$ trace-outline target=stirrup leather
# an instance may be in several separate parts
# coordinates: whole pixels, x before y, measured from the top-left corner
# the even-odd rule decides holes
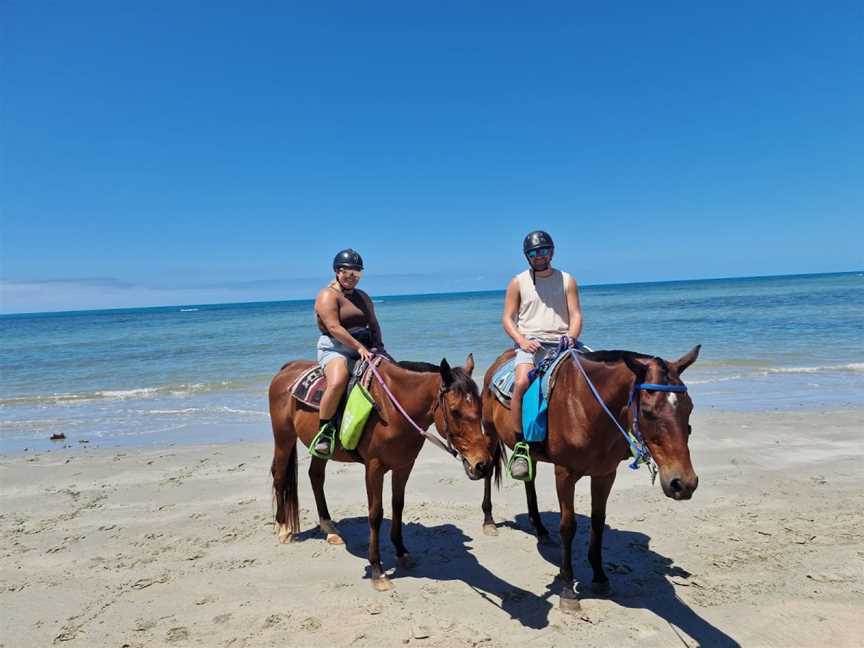
[[[521,441],[516,443],[507,465],[508,474],[510,474],[511,478],[521,481],[533,481],[534,477],[534,463],[531,458],[530,453],[530,446],[525,442]],[[528,474],[524,477],[514,477],[512,474],[512,464],[517,457],[521,457],[526,460],[528,467]]]
[[[320,459],[327,460],[331,458],[335,450],[335,435],[336,429],[332,422],[330,422],[321,426],[318,432],[312,440],[308,448],[309,454]],[[316,447],[320,441],[325,438],[329,440],[329,453],[323,453],[317,450]]]

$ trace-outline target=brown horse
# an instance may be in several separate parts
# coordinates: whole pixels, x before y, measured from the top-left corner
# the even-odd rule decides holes
[[[631,457],[628,442],[593,394],[575,361],[567,360],[560,365],[555,386],[548,407],[548,436],[542,451],[531,453],[535,460],[553,463],[560,510],[560,530],[562,549],[560,572],[562,610],[571,611],[580,608],[573,581],[571,545],[575,534],[574,489],[576,481],[585,476],[591,476],[591,531],[588,559],[593,571],[593,589],[599,593],[609,592],[609,583],[602,564],[602,543],[607,503],[620,461]],[[631,398],[636,399],[637,423],[646,445],[658,467],[663,493],[676,500],[688,500],[698,486],[698,479],[691,464],[688,443],[690,432],[689,418],[693,406],[688,394],[679,387],[675,393],[649,387],[681,386],[680,374],[697,359],[700,347],[696,346],[679,360],[672,362],[655,357],[624,351],[606,351],[590,352],[580,356],[583,367],[609,410],[625,428],[632,425],[633,411],[628,405]],[[511,414],[488,389],[495,370],[514,353],[510,351],[499,357],[485,375],[483,397],[483,421],[488,434],[500,437],[511,449],[515,442]],[[529,518],[540,541],[548,542],[548,533],[540,520],[534,482],[525,482]],[[484,531],[492,536],[497,533],[492,511],[490,480],[486,478],[482,508],[484,515]]]
[[[473,357],[469,354],[464,368],[451,368],[444,359],[439,366],[426,363],[401,363],[383,362],[377,371],[407,413],[424,431],[434,422],[439,433],[460,457],[469,479],[479,479],[501,471],[493,456],[496,440],[484,434],[481,422],[481,400],[471,374],[474,367]],[[386,471],[392,470],[392,514],[391,537],[400,566],[409,567],[414,564],[402,540],[402,515],[406,482],[425,439],[394,406],[377,381],[373,380],[369,389],[377,405],[366,425],[364,434],[354,455],[339,446],[331,460],[346,462],[364,462],[370,532],[369,557],[373,587],[381,591],[389,589],[390,584],[381,566],[379,548],[379,531],[383,516],[383,481]],[[318,430],[318,411],[292,398],[290,390],[298,376],[315,363],[297,360],[286,364],[272,380],[269,392],[270,413],[274,436],[274,455],[271,469],[280,542],[289,543],[299,531],[299,508],[297,490],[297,437],[308,447]],[[324,492],[326,461],[312,457],[309,472],[319,517],[319,526],[330,544],[343,544],[342,539],[329,514]]]

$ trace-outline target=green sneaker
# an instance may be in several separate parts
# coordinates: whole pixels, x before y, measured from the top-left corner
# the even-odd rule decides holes
[[[330,421],[321,425],[319,431],[313,439],[308,449],[309,454],[317,458],[327,460],[331,458],[335,450],[335,437],[336,429],[332,421]]]
[[[530,456],[530,449],[527,443],[523,442],[518,442],[515,446],[507,466],[511,478],[520,481],[532,481],[534,478],[534,464]]]

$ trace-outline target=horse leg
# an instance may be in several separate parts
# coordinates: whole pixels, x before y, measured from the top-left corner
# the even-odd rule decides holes
[[[330,516],[325,497],[324,488],[325,476],[327,461],[313,456],[311,459],[308,473],[310,479],[318,513],[320,530],[325,534],[326,540],[329,544],[338,545],[345,544]]]
[[[609,580],[603,568],[602,559],[602,540],[605,527],[606,509],[607,501],[616,477],[616,471],[608,475],[591,478],[591,530],[588,559],[593,571],[592,588],[596,594],[609,594],[610,590]]]
[[[370,530],[369,557],[372,585],[377,591],[386,591],[390,589],[391,584],[382,567],[380,559],[379,534],[383,516],[383,481],[385,470],[380,461],[372,459],[366,464],[366,483],[368,506],[368,515]]]
[[[551,540],[548,531],[543,524],[539,512],[535,486],[533,481],[528,481],[524,482],[525,488],[529,519],[535,531],[539,543],[548,544]]]
[[[291,542],[300,529],[299,516],[299,506],[297,488],[297,460],[296,437],[291,429],[289,434],[283,435],[277,435],[277,440],[274,447],[274,455],[271,467],[271,472],[273,479],[273,489],[276,502],[276,512],[275,519],[279,542],[283,544]]]
[[[491,489],[492,477],[491,475],[484,478],[484,495],[481,507],[484,514],[483,529],[484,534],[488,536],[497,536],[498,532],[496,524],[492,515],[492,510]]]
[[[575,592],[572,565],[572,543],[576,529],[574,507],[574,496],[576,477],[570,470],[563,466],[555,465],[556,488],[560,510],[560,528],[562,556],[559,578],[561,586],[560,601],[560,606],[563,612],[575,612],[581,609],[580,604]]]
[[[396,550],[397,562],[400,567],[408,569],[417,565],[404,546],[402,534],[402,517],[404,506],[404,496],[406,484],[413,467],[413,463],[392,472],[392,514],[390,538]]]

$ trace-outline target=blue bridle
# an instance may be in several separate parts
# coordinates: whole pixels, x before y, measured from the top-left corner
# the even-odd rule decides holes
[[[645,463],[648,467],[651,474],[653,484],[657,471],[652,457],[639,428],[639,398],[635,396],[640,391],[654,391],[676,393],[684,393],[688,391],[686,385],[681,385],[649,383],[635,383],[630,393],[627,406],[631,409],[632,417],[631,431],[626,431],[608,408],[594,385],[588,376],[580,360],[576,351],[571,349],[570,352],[574,360],[595,398],[622,434],[628,444],[633,461],[628,466],[632,469],[638,469],[640,463]]]

